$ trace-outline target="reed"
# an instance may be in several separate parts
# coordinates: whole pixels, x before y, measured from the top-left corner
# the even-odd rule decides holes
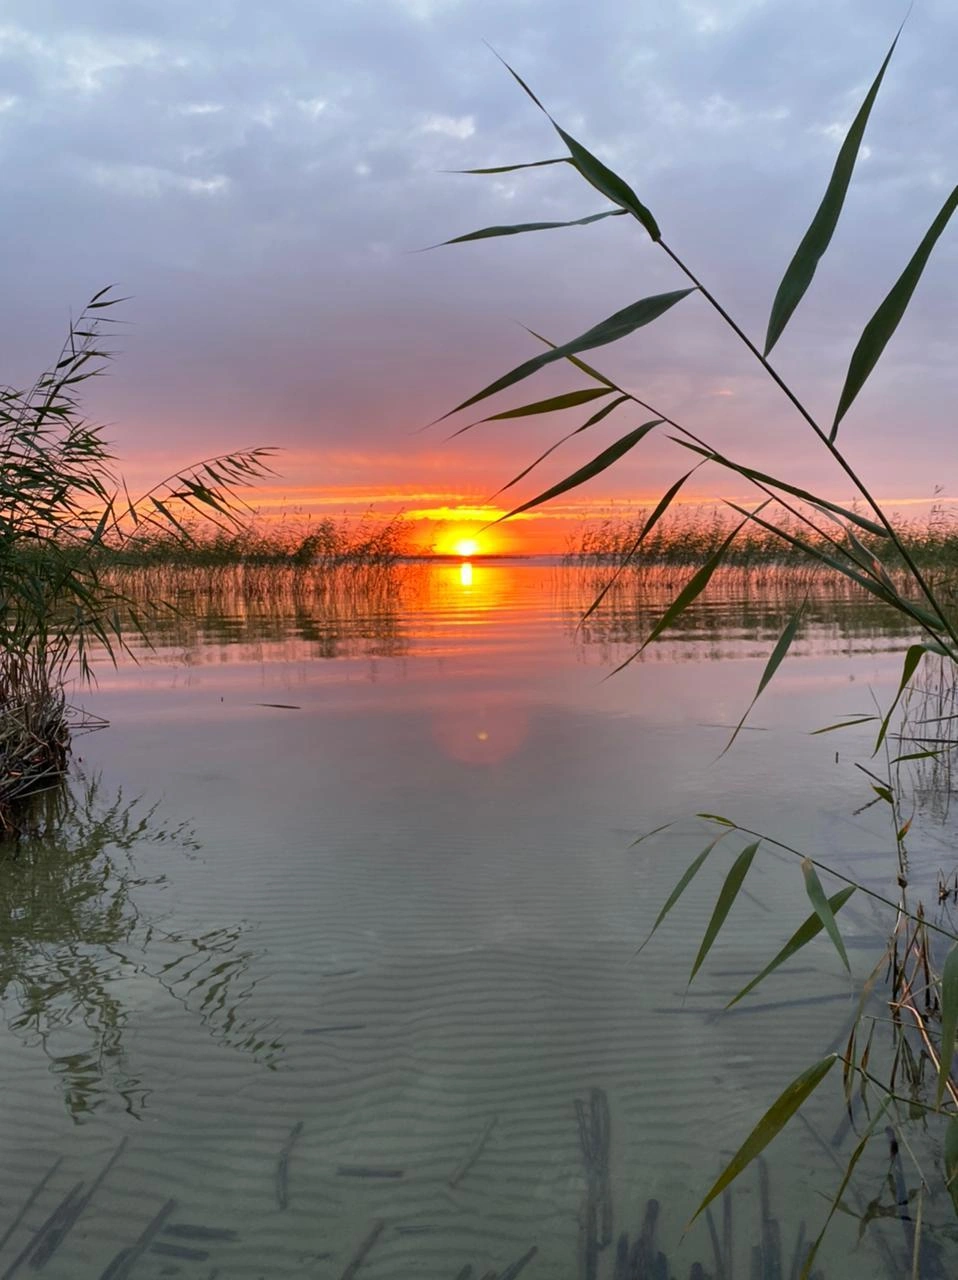
[[[936,1132],[942,1150],[940,1184],[958,1209],[958,1098],[951,1074],[958,1033],[958,933],[928,920],[909,890],[908,834],[912,823],[896,785],[895,768],[908,756],[934,757],[941,748],[933,742],[919,752],[890,755],[889,732],[897,706],[927,656],[944,661],[954,682],[958,656],[958,614],[954,606],[954,520],[939,513],[925,530],[905,525],[877,501],[839,439],[842,423],[897,330],[938,242],[958,207],[958,185],[946,194],[921,241],[862,330],[832,417],[819,420],[769,360],[820,267],[841,215],[870,115],[902,32],[898,31],[839,149],[825,193],[780,281],[763,339],[753,339],[664,234],[651,210],[629,184],[558,123],[523,79],[505,63],[506,70],[559,137],[564,153],[546,161],[464,170],[483,175],[560,165],[606,199],[603,210],[568,223],[540,222],[482,228],[445,242],[451,244],[627,219],[645,252],[662,252],[676,274],[675,289],[634,301],[562,343],[529,331],[539,344],[535,353],[443,414],[436,422],[470,411],[458,434],[487,422],[587,410],[587,416],[509,480],[500,493],[523,481],[566,441],[622,415],[645,418],[580,466],[510,510],[503,520],[548,503],[606,472],[652,437],[666,434],[689,461],[651,510],[622,526],[610,523],[580,538],[572,555],[610,569],[582,619],[590,620],[636,562],[681,563],[689,571],[623,667],[677,624],[718,575],[733,565],[803,562],[838,576],[902,618],[911,635],[892,705],[827,727],[819,732],[872,723],[876,729],[875,755],[886,762],[861,765],[876,802],[887,806],[897,876],[888,894],[855,880],[827,862],[719,814],[700,815],[713,835],[682,876],[654,922],[651,938],[709,857],[732,859],[688,977],[694,982],[741,892],[758,853],[769,849],[798,861],[810,913],[767,965],[729,1002],[734,1005],[821,933],[829,939],[845,970],[851,970],[836,916],[854,892],[889,914],[891,937],[863,989],[846,1051],[828,1053],[796,1076],[770,1105],[694,1211],[697,1218],[755,1160],[840,1063],[846,1104],[856,1088],[871,1101],[870,1121],[851,1156],[818,1236],[800,1264],[801,1280],[812,1276],[816,1251],[866,1147],[888,1117],[902,1130],[917,1115]],[[681,304],[707,307],[724,330],[730,331],[782,397],[784,408],[854,496],[844,504],[730,451],[592,365],[594,351],[636,334]],[[585,379],[579,388],[475,418],[479,406],[560,361]],[[704,467],[737,494],[747,485],[751,500],[727,499],[723,515],[690,528],[678,502],[684,488]],[[869,997],[887,964],[894,979],[886,996],[896,1025],[895,1052],[883,1076],[873,1056]],[[784,620],[754,695],[728,741],[727,751],[805,625],[806,604],[801,600]],[[923,1037],[913,1049],[914,1018],[902,1019],[902,954],[914,956],[916,931],[921,931],[921,981],[932,997],[921,1014]],[[895,1069],[927,1053],[933,1045],[934,1088],[902,1097]],[[922,1272],[920,1210],[905,1266],[916,1276]],[[839,889],[828,896],[820,875]],[[923,1191],[928,1173],[917,1167]]]
[[[0,834],[16,827],[20,802],[62,777],[77,716],[66,699],[70,679],[90,680],[89,647],[94,643],[113,657],[126,646],[126,630],[138,620],[126,597],[103,572],[105,547],[121,548],[150,532],[167,540],[189,539],[184,519],[208,519],[229,531],[243,510],[240,490],[269,470],[270,450],[254,449],[212,458],[173,474],[135,498],[114,470],[114,459],[103,428],[84,419],[79,397],[85,383],[105,372],[111,354],[106,343],[117,301],[109,289],[98,293],[75,321],[54,364],[28,388],[0,387],[0,782]]]
[[[253,518],[226,529],[206,521],[182,520],[179,528],[140,527],[120,538],[106,539],[97,552],[103,567],[136,569],[162,567],[211,570],[232,568],[314,570],[388,568],[399,562],[411,549],[408,531],[401,515],[379,518],[370,512],[359,518],[267,522]]]

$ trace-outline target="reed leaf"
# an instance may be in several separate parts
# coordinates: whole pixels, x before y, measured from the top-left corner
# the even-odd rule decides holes
[[[914,675],[922,658],[928,653],[948,656],[948,651],[941,646],[925,643],[917,643],[910,646],[906,652],[903,662],[901,678],[895,696],[882,721],[877,737],[873,755],[877,753],[885,739],[892,717],[906,687]]]
[[[724,755],[732,746],[759,698],[775,674],[785,657],[797,633],[807,602],[807,596],[794,615],[790,618],[778,639],[767,662],[754,695],[721,754]]]
[[[632,214],[644,227],[654,242],[661,239],[661,232],[652,214],[625,181],[558,125],[539,99],[519,75],[500,55],[496,55],[522,89],[547,117],[569,149],[572,162],[586,181],[624,210]]]
[[[558,483],[534,498],[518,506],[491,523],[490,527],[552,499],[579,486],[611,466],[643,439],[648,433],[661,423],[661,419],[653,419],[630,432],[597,455],[592,460]]]
[[[798,1280],[809,1280],[811,1269],[827,1230],[835,1213],[838,1209],[858,1163],[879,1122],[883,1118],[891,1103],[891,1097],[886,1097],[872,1117],[861,1138],[854,1149],[847,1164],[840,1184],[832,1200],[824,1223],[818,1235],[806,1255]]]
[[[444,172],[471,175],[494,175],[512,172],[520,170],[552,166],[560,164],[572,164],[571,158],[567,156],[554,158],[533,162],[509,164],[498,166],[450,170]]]
[[[486,239],[568,227],[589,225],[612,216],[623,216],[627,210],[617,208],[574,220],[537,222],[506,225],[494,225],[458,236],[429,247],[436,248]]]
[[[567,355],[566,359],[574,366],[596,381],[612,390],[625,394],[619,386],[606,376],[574,355]],[[522,326],[528,333],[549,348],[554,350],[558,345],[527,326]]]
[[[689,983],[691,984],[710,950],[735,901],[761,842],[755,841],[747,846],[735,860],[723,884],[690,974]]]
[[[813,912],[802,923],[768,965],[741,990],[725,1007],[729,1009],[739,1002],[767,977],[816,937],[821,931],[824,925],[818,912]],[[833,914],[837,913],[855,891],[856,886],[846,886],[828,900],[828,905]]]
[[[879,717],[876,715],[863,715],[837,722],[810,732],[810,736],[816,736],[835,731],[847,727],[857,726],[862,724],[876,721]]]
[[[579,621],[579,627],[596,611],[616,581],[637,553],[643,541],[670,507],[673,500],[683,485],[698,468],[698,465],[673,483],[660,500],[644,524],[642,529],[616,570],[584,612]]]
[[[635,952],[636,956],[644,949],[660,925],[682,895],[715,847],[729,832],[724,831],[711,840],[685,871],[658,914],[654,923],[648,934]],[[664,829],[671,824],[666,824],[639,838],[643,840]]]
[[[689,288],[644,298],[615,313],[576,338],[524,362],[434,421],[440,422],[460,411],[527,378],[555,361],[615,342],[657,319],[695,290]]]
[[[747,521],[743,521],[733,529],[714,553],[696,572],[660,617],[639,649],[638,649],[610,673],[615,675],[631,663],[637,656],[678,618],[705,589],[722,561],[729,546]]]
[[[936,1091],[936,1107],[941,1107],[948,1081],[950,1077],[958,1029],[958,945],[952,947],[946,958],[941,981],[941,1029],[940,1062]]]
[[[463,426],[454,433],[452,438],[485,423],[503,420],[520,418],[565,410],[613,394],[609,388],[586,388],[551,397],[497,413]]]
[[[854,511],[816,495],[805,489],[729,459],[720,453],[679,437],[671,436],[673,442],[756,483],[764,484],[807,502],[831,514],[841,516],[876,537],[887,538],[889,533],[884,526]]]
[[[595,425],[609,415],[616,409],[628,401],[629,397],[625,396],[620,396],[605,405],[595,413],[584,423],[555,442],[531,463],[493,494],[491,495],[490,502],[522,480],[543,461],[570,439]]]
[[[949,1192],[956,1215],[958,1215],[958,1115],[953,1115],[949,1120],[945,1133],[944,1144],[944,1162],[947,1188]]]
[[[842,939],[829,901],[826,897],[813,863],[809,858],[803,858],[801,865],[807,893],[814,910],[834,945],[846,970],[850,973],[850,967],[845,947]]]
[[[836,437],[839,424],[875,366],[902,318],[932,251],[958,205],[958,184],[953,189],[906,267],[865,328],[852,356],[829,437],[832,442]]]
[[[754,1128],[713,1185],[690,1219],[689,1226],[703,1211],[771,1142],[827,1075],[838,1059],[834,1052],[815,1064],[795,1078],[779,1096]]]
[[[763,355],[768,356],[811,283],[819,262],[829,245],[840,215],[871,111],[901,32],[900,28],[842,144],[823,199],[807,231],[793,257],[778,288],[771,310]]]

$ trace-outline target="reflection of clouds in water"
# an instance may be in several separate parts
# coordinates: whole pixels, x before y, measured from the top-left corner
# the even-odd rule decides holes
[[[164,826],[140,797],[128,803],[121,792],[106,796],[98,778],[79,775],[64,788],[39,796],[32,828],[5,857],[0,884],[0,1011],[9,1030],[28,1048],[40,1048],[63,1089],[67,1109],[76,1122],[86,1118],[115,1094],[134,1116],[142,1113],[149,1092],[129,1057],[125,1036],[133,1016],[161,996],[197,1017],[217,1040],[271,1064],[282,1047],[263,1027],[244,1020],[241,1006],[255,985],[249,974],[257,953],[241,946],[240,927],[215,929],[198,936],[189,931],[167,932],[143,910],[142,898],[164,885],[166,877],[146,870],[151,849],[175,847],[186,854],[199,848],[186,826]]]
[[[442,710],[433,715],[431,725],[433,737],[444,754],[465,764],[480,765],[497,763],[512,756],[520,749],[528,734],[529,718],[526,708],[509,703],[491,703],[484,701],[471,706]]]

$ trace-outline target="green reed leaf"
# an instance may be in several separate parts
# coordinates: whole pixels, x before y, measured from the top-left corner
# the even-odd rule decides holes
[[[612,390],[625,394],[615,383],[592,367],[573,355],[568,355],[564,357],[574,366],[596,381]],[[558,345],[526,326],[522,326],[529,334],[554,351]]]
[[[503,420],[520,418],[565,410],[613,394],[609,388],[588,388],[562,394],[494,414],[466,425],[454,432],[452,438],[485,423]]]
[[[902,273],[867,325],[853,353],[829,437],[834,442],[839,424],[873,369],[902,318],[932,251],[958,205],[958,185],[956,185],[946,200],[915,253]]]
[[[561,164],[572,164],[571,158],[567,156],[532,162],[502,165],[498,166],[464,169],[448,170],[444,172],[472,175],[494,175],[527,169],[551,166]]]
[[[644,539],[671,505],[672,501],[684,484],[702,464],[702,462],[673,483],[660,500],[644,524],[642,529],[617,568],[579,619],[578,627],[582,625],[599,607],[606,596],[637,553]]]
[[[644,298],[608,317],[573,340],[555,347],[521,364],[434,421],[439,422],[484,399],[521,381],[555,361],[615,342],[657,319],[695,290],[690,288]]]
[[[638,220],[655,243],[661,239],[661,232],[653,215],[624,180],[590,152],[579,142],[553,121],[553,125],[568,147],[575,166],[583,178],[604,195]]]
[[[832,724],[815,730],[810,732],[810,736],[820,735],[844,728],[858,725],[875,721],[879,718],[877,715],[862,715]]]
[[[888,532],[884,526],[852,510],[818,496],[800,487],[734,461],[717,452],[676,436],[669,436],[671,440],[682,447],[741,475],[745,478],[788,493],[832,514],[841,516],[876,537],[888,538]]]
[[[707,586],[714,573],[721,563],[729,546],[746,522],[744,519],[730,533],[719,547],[689,580],[662,615],[640,647],[609,674],[614,675],[621,671],[639,656],[647,646],[651,643],[680,616]]]
[[[901,32],[900,28],[842,144],[823,199],[807,231],[793,257],[778,288],[771,311],[764,350],[767,357],[811,283],[819,262],[829,245],[841,212],[869,117],[885,73]]]
[[[947,652],[943,647],[925,643],[917,643],[910,646],[906,652],[903,663],[901,679],[895,696],[881,724],[877,738],[873,754],[877,754],[885,738],[894,712],[906,687],[913,676],[921,660],[927,652],[947,656]]]
[[[811,859],[806,857],[802,861],[801,865],[808,897],[816,913],[834,945],[845,968],[850,974],[850,967],[845,947],[828,899],[826,899],[823,888]]]
[[[710,950],[732,907],[761,842],[755,841],[746,847],[739,855],[733,864],[723,884],[690,974],[689,983],[691,984]]]
[[[740,1001],[767,977],[816,937],[821,932],[823,925],[822,919],[816,911],[807,917],[782,948],[763,970],[744,987],[725,1007],[729,1009]],[[856,886],[847,886],[828,899],[828,905],[833,914],[837,913],[855,891]]]
[[[552,499],[579,486],[611,466],[643,439],[648,433],[661,423],[662,419],[653,419],[630,432],[597,455],[592,460],[558,483],[532,499],[518,506],[491,523],[490,527]]]
[[[625,181],[558,125],[539,99],[526,83],[510,65],[496,52],[496,55],[523,90],[547,117],[569,149],[572,162],[586,181],[638,220],[648,232],[653,241],[661,240],[661,232],[653,216]]]
[[[633,841],[630,847],[634,848],[645,841],[666,830],[671,828],[675,823],[671,821],[660,825],[644,833]]]
[[[754,695],[721,754],[724,755],[732,746],[759,698],[771,680],[784,659],[797,633],[807,602],[807,596],[800,607],[787,623],[776,644],[767,662]]]
[[[812,544],[805,542],[779,527],[759,517],[758,512],[749,512],[733,501],[726,504],[733,510],[756,523],[782,540],[807,554],[810,558],[828,566],[851,580],[899,612],[907,614],[922,624],[932,629],[941,629],[941,621],[913,602],[889,590],[884,585]]]
[[[578,219],[563,221],[552,221],[490,226],[452,238],[429,247],[435,248],[491,238],[509,236],[552,229],[588,225],[612,216],[623,216],[627,210],[616,208]]]
[[[692,1223],[702,1212],[765,1148],[778,1134],[789,1120],[828,1074],[837,1059],[837,1054],[831,1054],[794,1079],[779,1096],[761,1119],[725,1168],[697,1209],[688,1226]]]
[[[654,923],[645,939],[637,949],[635,955],[639,954],[649,942],[659,926],[674,906],[715,847],[729,833],[725,831],[714,837],[688,867],[674,888],[658,914]],[[639,839],[643,839],[665,828],[661,827]]]
[[[857,1165],[879,1122],[885,1114],[892,1101],[891,1097],[886,1097],[872,1118],[860,1140],[851,1154],[840,1184],[833,1198],[824,1223],[818,1235],[807,1253],[798,1280],[808,1280],[811,1274],[811,1268],[831,1220],[842,1203],[842,1199]]]
[[[941,1029],[940,1062],[936,1092],[936,1107],[941,1106],[951,1071],[958,1029],[958,944],[951,948],[945,961],[941,983]]]
[[[950,1195],[956,1215],[958,1215],[958,1116],[953,1115],[949,1121],[946,1129],[944,1141],[944,1161],[946,1185]]]
[[[615,400],[605,405],[595,413],[584,423],[555,442],[531,463],[498,490],[490,498],[490,502],[523,479],[543,461],[570,439],[600,422],[615,410],[628,401],[629,396],[618,396]]]

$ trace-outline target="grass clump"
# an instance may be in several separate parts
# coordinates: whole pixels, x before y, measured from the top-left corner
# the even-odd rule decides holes
[[[237,490],[269,470],[269,450],[248,450],[208,460],[170,476],[139,497],[134,499],[113,469],[114,459],[102,427],[86,421],[78,397],[83,384],[104,372],[110,353],[105,344],[115,300],[106,289],[95,296],[71,327],[56,362],[26,390],[0,386],[0,833],[14,829],[22,800],[62,777],[77,716],[65,697],[69,681],[91,679],[88,652],[92,643],[114,656],[126,646],[125,633],[137,616],[123,592],[104,570],[104,547],[118,549],[150,528],[159,536],[185,539],[184,514],[197,519],[205,514],[229,528],[241,506]]]
[[[388,568],[410,552],[407,530],[401,515],[379,519],[370,512],[358,519],[286,521],[251,520],[228,528],[208,521],[181,521],[179,528],[142,527],[120,540],[108,540],[100,550],[101,563],[115,567],[136,569],[160,567],[215,570],[221,568],[327,570],[345,568]]]
[[[648,566],[697,566],[720,550],[737,523],[719,506],[676,507],[643,535],[652,512],[642,506],[587,522],[569,540],[565,555],[567,562],[575,565],[625,567],[637,572]],[[755,524],[743,527],[722,554],[723,566],[750,570],[773,568],[818,569],[831,575],[835,571],[823,563],[822,556],[835,550],[823,534],[807,531],[798,518],[783,511],[775,522],[775,530]],[[895,516],[896,531],[909,557],[923,567],[947,575],[958,575],[958,513],[940,506],[933,508],[927,519],[907,521]],[[872,555],[884,554],[886,568],[906,569],[905,558],[887,553],[880,540],[863,531],[858,541]],[[823,554],[815,556],[799,544],[803,540]],[[782,538],[782,532],[792,535],[792,542]]]

